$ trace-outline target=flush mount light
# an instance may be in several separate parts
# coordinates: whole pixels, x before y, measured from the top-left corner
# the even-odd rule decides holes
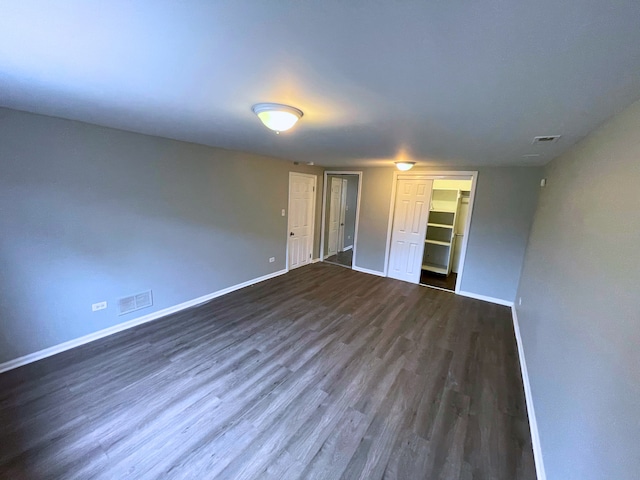
[[[399,171],[407,171],[411,169],[416,163],[417,162],[399,161],[398,162],[394,162]]]
[[[258,117],[266,127],[278,133],[282,131],[286,131],[293,127],[303,115],[303,112],[297,108],[285,105],[272,103],[261,103],[253,106],[252,110]]]

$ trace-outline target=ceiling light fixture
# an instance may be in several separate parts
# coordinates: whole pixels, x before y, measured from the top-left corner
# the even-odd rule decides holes
[[[401,161],[397,161],[399,162],[394,162],[399,171],[407,171],[411,169],[416,163],[417,162]]]
[[[252,111],[255,113],[265,126],[274,131],[278,134],[282,131],[286,131],[293,127],[303,115],[303,112],[297,108],[285,105],[272,103],[260,103],[252,106]]]

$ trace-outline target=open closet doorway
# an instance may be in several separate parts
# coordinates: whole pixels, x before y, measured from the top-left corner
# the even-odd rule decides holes
[[[323,215],[321,245],[321,257],[323,261],[343,266],[349,268],[353,267],[355,260],[357,241],[357,230],[359,211],[361,180],[361,172],[325,172],[325,177],[323,201]]]
[[[386,276],[431,287],[459,292],[471,219],[477,172],[414,172],[395,175],[388,238]]]

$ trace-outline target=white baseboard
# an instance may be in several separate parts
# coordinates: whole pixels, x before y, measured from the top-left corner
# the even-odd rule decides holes
[[[489,302],[510,307],[513,307],[514,303],[513,301],[509,301],[502,299],[481,295],[470,292],[460,291],[455,293],[459,294],[459,295],[475,299]]]
[[[387,276],[383,272],[364,268],[353,265],[352,268],[355,271],[383,277]]]
[[[320,258],[315,258],[317,259],[312,259],[310,263],[313,263],[311,264],[315,263],[320,262]]]
[[[166,316],[191,307],[204,303],[213,299],[232,292],[287,273],[287,269],[284,269],[208,294],[149,314],[72,340],[5,362],[0,364],[0,373],[2,373],[19,367],[54,355],[128,329]]]
[[[346,251],[351,250],[353,247],[353,245],[351,245],[343,248],[343,252]]]
[[[512,313],[514,329],[520,364],[523,383],[524,387],[528,418],[530,427],[536,472],[538,480],[546,480],[546,473],[544,467],[539,434],[532,396],[531,388],[528,373],[523,347],[521,335],[515,306],[512,306]]]

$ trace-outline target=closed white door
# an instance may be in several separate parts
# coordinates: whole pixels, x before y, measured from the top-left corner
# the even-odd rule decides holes
[[[310,263],[312,255],[313,239],[313,221],[315,206],[315,191],[316,177],[308,175],[290,173],[289,200],[289,230],[288,245],[289,267],[291,269]]]
[[[414,283],[419,283],[422,263],[433,181],[428,179],[404,179],[400,178],[397,184],[394,216],[393,223],[388,275],[389,277]]]
[[[334,255],[338,252],[340,227],[340,216],[342,193],[342,179],[333,177],[331,179],[331,188],[329,212],[329,226],[328,249],[328,256]]]

